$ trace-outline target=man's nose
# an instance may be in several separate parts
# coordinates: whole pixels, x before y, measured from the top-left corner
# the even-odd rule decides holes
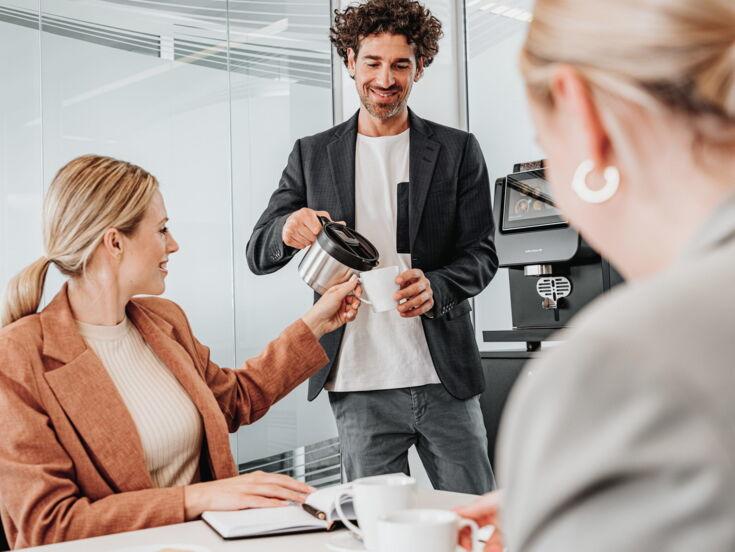
[[[377,82],[379,86],[386,89],[391,87],[395,83],[395,79],[392,70],[390,66],[386,66],[381,69],[378,75]]]

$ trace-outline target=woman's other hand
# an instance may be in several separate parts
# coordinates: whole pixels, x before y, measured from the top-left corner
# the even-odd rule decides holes
[[[204,511],[221,510],[237,510],[253,508],[264,508],[285,506],[292,502],[301,504],[315,489],[286,475],[261,472],[254,472],[235,477],[190,485],[184,487],[185,514],[187,521],[198,518]]]
[[[485,544],[484,552],[503,552],[504,548],[503,537],[500,525],[499,516],[499,511],[502,499],[502,491],[494,491],[483,496],[472,504],[454,509],[461,516],[475,521],[479,527],[493,525],[495,529],[490,538]],[[460,545],[467,550],[472,550],[472,545],[469,531],[463,531],[460,535]]]
[[[353,275],[348,281],[331,287],[323,295],[302,318],[304,322],[311,330],[318,339],[325,334],[333,331],[355,318],[360,303],[359,298],[361,291],[358,278]]]

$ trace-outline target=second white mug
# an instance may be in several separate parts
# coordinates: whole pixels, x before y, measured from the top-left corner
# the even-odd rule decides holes
[[[378,550],[377,531],[377,523],[378,517],[396,510],[410,508],[414,505],[415,480],[403,474],[389,474],[358,479],[352,482],[350,487],[339,493],[335,498],[335,508],[341,520],[350,531],[361,539],[367,551],[375,552]],[[341,501],[350,496],[353,501],[353,506],[360,528],[356,527],[344,514],[341,507]]]

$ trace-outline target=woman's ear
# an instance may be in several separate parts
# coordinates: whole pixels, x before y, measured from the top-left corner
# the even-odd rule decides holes
[[[554,72],[551,78],[551,93],[557,116],[562,118],[561,123],[567,133],[572,137],[570,141],[579,152],[580,159],[591,159],[596,168],[603,168],[609,164],[611,141],[599,112],[590,86],[577,70],[567,65],[560,65]]]
[[[123,245],[122,234],[117,228],[110,228],[104,233],[101,245],[112,258],[119,260],[122,256],[123,252]]]

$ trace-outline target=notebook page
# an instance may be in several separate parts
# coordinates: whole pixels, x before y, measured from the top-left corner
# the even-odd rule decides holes
[[[334,521],[339,519],[334,506],[335,499],[340,491],[350,486],[347,483],[342,485],[337,485],[320,489],[309,495],[306,500],[307,504],[326,514],[328,521]],[[343,514],[350,519],[356,519],[351,499],[345,497],[342,503]]]
[[[237,511],[212,511],[204,512],[202,518],[224,537],[229,538],[245,536],[253,536],[261,534],[274,533],[285,530],[302,530],[312,528],[319,528],[326,529],[326,523],[317,519],[305,511],[299,506],[287,506],[285,507],[252,509]]]

